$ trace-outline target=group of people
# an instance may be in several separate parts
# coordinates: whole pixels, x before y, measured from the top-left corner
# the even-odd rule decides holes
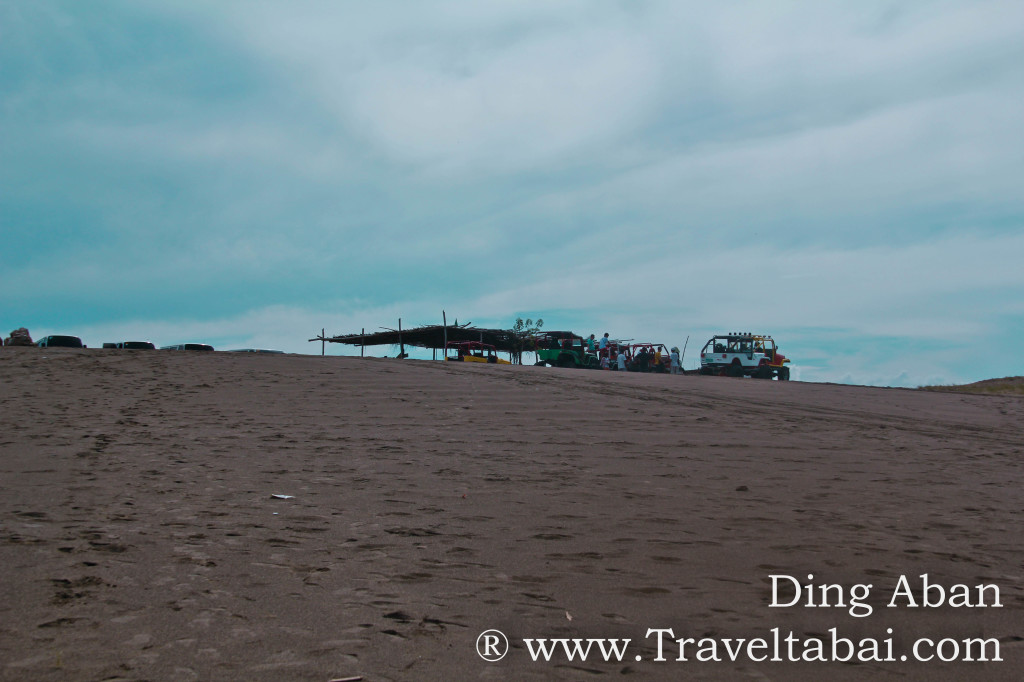
[[[612,361],[611,354],[613,342],[609,337],[609,333],[607,331],[600,340],[595,340],[595,334],[591,334],[585,341],[586,346],[588,351],[597,353],[600,357],[601,369],[610,370]],[[638,354],[633,359],[633,370],[648,372],[652,361],[660,361],[660,353],[656,354],[646,346],[642,346]],[[681,374],[681,359],[678,347],[672,347],[669,356],[671,374]],[[615,347],[615,360],[617,371],[629,371],[627,354]]]
[[[595,341],[595,334],[591,334],[585,341],[588,351],[594,352],[607,349],[610,342],[609,333],[606,332],[600,341]]]

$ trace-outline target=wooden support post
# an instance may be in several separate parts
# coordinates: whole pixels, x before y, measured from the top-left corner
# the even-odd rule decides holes
[[[362,328],[361,333],[361,357],[365,357],[365,328]]]
[[[399,358],[402,359],[405,357],[404,344],[402,340],[401,318],[399,318],[398,323],[398,335],[400,347],[400,353]]]
[[[446,353],[447,345],[447,333],[446,314],[444,310],[442,311],[443,317],[443,336],[445,351]]]
[[[325,330],[326,329],[322,328],[321,338],[322,344],[322,357],[325,356]]]

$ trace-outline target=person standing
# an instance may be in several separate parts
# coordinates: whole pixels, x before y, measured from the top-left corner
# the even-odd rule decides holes
[[[609,341],[609,333],[606,332],[602,338],[599,343],[599,350],[603,350],[607,349]]]
[[[586,340],[587,349],[592,352],[595,351],[596,344],[595,339],[595,335],[591,334]]]
[[[636,371],[643,372],[649,372],[650,355],[646,347],[642,347],[639,353],[635,358],[636,367]]]
[[[680,359],[680,355],[678,347],[672,347],[670,354],[670,372],[674,375],[679,374],[681,369]]]
[[[623,352],[619,352],[616,359],[617,363],[617,367],[618,371],[627,371],[626,358],[626,354]]]

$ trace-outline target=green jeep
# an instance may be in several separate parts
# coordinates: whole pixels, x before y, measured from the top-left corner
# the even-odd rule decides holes
[[[546,332],[534,337],[534,348],[538,359],[536,366],[546,365],[562,367],[570,367],[590,369],[600,369],[600,362],[595,352],[588,351],[583,338],[576,335],[571,332]]]

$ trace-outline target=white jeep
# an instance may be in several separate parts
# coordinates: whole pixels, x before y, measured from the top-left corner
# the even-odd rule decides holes
[[[715,336],[706,343],[701,352],[701,374],[739,377],[748,376],[765,379],[777,378],[781,381],[789,380],[790,370],[784,365],[791,361],[779,352],[772,337],[763,335],[734,332],[726,335]]]

